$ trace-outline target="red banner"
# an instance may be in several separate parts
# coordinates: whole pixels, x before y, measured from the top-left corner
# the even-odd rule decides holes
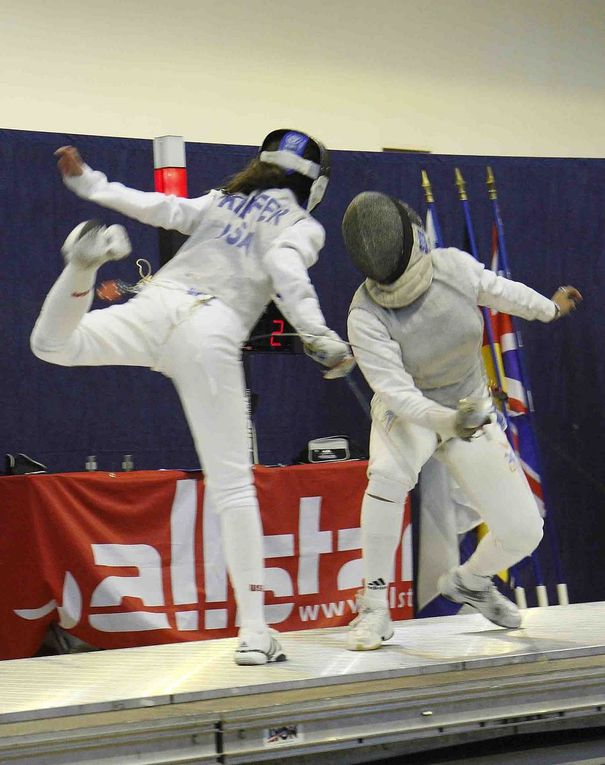
[[[123,473],[84,473],[6,477],[0,479],[2,526],[0,537],[0,571],[3,593],[0,602],[0,659],[32,656],[40,646],[50,622],[55,621],[78,638],[97,648],[114,648],[225,637],[237,634],[235,604],[224,564],[218,517],[203,501],[203,483],[199,474],[174,471]],[[254,468],[265,534],[266,578],[266,617],[280,631],[346,625],[355,614],[355,594],[362,580],[359,510],[366,483],[365,462],[348,462],[329,465],[309,465],[279,468]],[[412,575],[410,514],[407,506],[402,541],[396,557],[390,600],[394,619],[412,618]]]

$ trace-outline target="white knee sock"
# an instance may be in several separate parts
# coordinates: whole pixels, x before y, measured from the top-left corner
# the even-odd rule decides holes
[[[239,614],[240,627],[257,631],[267,628],[264,613],[264,561],[262,528],[257,505],[231,507],[221,513],[221,526],[225,558],[232,586],[234,590]]]
[[[96,273],[96,269],[82,269],[68,263],[46,297],[32,334],[32,348],[40,350],[50,350],[61,347],[77,327],[85,313],[90,309],[94,295],[94,285]]]
[[[361,514],[361,523],[365,584],[365,596],[369,603],[378,607],[388,607],[388,587],[392,579],[395,554],[401,539],[403,516],[403,502],[385,501],[366,492],[363,500]]]

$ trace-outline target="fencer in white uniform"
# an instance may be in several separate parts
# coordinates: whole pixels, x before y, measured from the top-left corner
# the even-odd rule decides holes
[[[393,579],[394,556],[401,537],[403,506],[407,493],[416,485],[421,467],[433,455],[442,460],[490,529],[467,562],[440,578],[440,592],[452,601],[471,604],[492,622],[511,629],[521,625],[518,608],[496,589],[491,577],[531,553],[542,538],[542,520],[524,474],[491,405],[481,359],[483,320],[478,305],[526,318],[549,322],[572,311],[582,296],[574,287],[559,288],[551,300],[524,285],[494,274],[466,253],[453,248],[429,250],[420,219],[407,205],[380,192],[365,192],[354,198],[344,215],[342,228],[347,250],[366,278],[353,297],[348,320],[348,334],[357,362],[373,392],[368,486],[362,503],[361,520],[365,583],[358,614],[346,635],[349,650],[374,650],[393,635],[387,600],[388,585]]]
[[[190,237],[176,254],[135,297],[125,303],[90,312],[97,268],[105,261],[125,257],[131,249],[125,228],[91,221],[76,226],[61,249],[67,265],[45,300],[31,337],[31,349],[40,359],[62,365],[129,365],[149,367],[170,377],[177,388],[203,469],[207,496],[220,517],[226,563],[236,597],[240,628],[235,660],[238,664],[259,664],[286,659],[284,652],[264,618],[264,564],[261,522],[249,455],[248,426],[241,348],[269,301],[273,298],[302,338],[310,355],[332,371],[353,362],[347,345],[327,327],[307,271],[316,261],[325,237],[323,226],[309,214],[322,198],[329,178],[329,155],[321,143],[298,131],[280,130],[268,134],[257,157],[223,187],[194,199],[135,190],[107,180],[105,175],[86,166],[74,146],[58,149],[58,167],[68,188],[81,197],[151,225],[180,231]]]

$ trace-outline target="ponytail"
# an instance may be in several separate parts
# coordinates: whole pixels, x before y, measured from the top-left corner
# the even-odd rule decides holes
[[[305,205],[310,191],[311,181],[298,173],[286,174],[285,170],[280,167],[259,160],[255,158],[247,166],[230,178],[221,188],[224,193],[229,194],[243,193],[248,194],[256,190],[262,190],[272,188],[287,188],[292,189],[300,205]]]

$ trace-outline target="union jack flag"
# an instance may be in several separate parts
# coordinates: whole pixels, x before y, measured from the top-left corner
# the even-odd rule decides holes
[[[499,373],[496,375],[485,328],[482,353],[489,383],[496,398],[501,397],[507,409],[509,425],[508,430],[509,441],[518,457],[542,516],[545,511],[542,484],[540,475],[537,444],[531,420],[531,415],[533,408],[531,394],[524,379],[521,357],[522,342],[510,315],[490,310],[489,317],[492,327]],[[504,270],[500,262],[497,232],[494,224],[492,240],[492,270],[503,276]]]

